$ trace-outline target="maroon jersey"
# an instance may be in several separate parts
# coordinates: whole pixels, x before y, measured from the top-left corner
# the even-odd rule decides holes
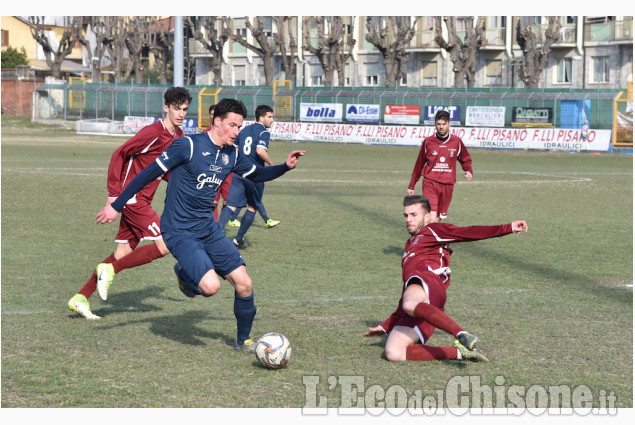
[[[112,155],[108,170],[107,186],[110,197],[117,197],[131,180],[141,171],[149,165],[176,139],[185,135],[179,127],[173,135],[165,126],[163,119],[154,123],[144,127],[134,136],[119,147]],[[151,204],[155,192],[161,179],[157,179],[147,185],[132,198],[127,204],[140,203]]]
[[[491,226],[478,226],[458,227],[449,223],[432,223],[424,227],[407,241],[402,259],[402,279],[404,283],[402,293],[406,288],[406,283],[413,277],[418,277],[428,284],[429,290],[437,290],[441,293],[428,293],[431,303],[442,309],[445,302],[445,292],[450,282],[450,257],[453,251],[450,247],[450,243],[473,241],[501,236],[512,233],[511,223]],[[415,324],[420,324],[421,320],[411,318],[402,308],[402,299],[400,299],[396,311],[380,325],[388,333],[397,324],[408,326]]]
[[[430,271],[449,280],[450,268],[450,256],[453,252],[450,247],[450,243],[473,241],[501,236],[512,233],[511,223],[492,226],[478,226],[458,227],[449,223],[431,223],[424,227],[407,241],[402,259],[402,276],[404,283],[411,277],[422,271]]]
[[[428,137],[422,143],[418,157],[414,167],[408,189],[414,190],[415,185],[421,176],[434,181],[445,184],[454,184],[456,181],[456,163],[458,159],[464,171],[468,171],[473,174],[471,165],[472,161],[471,157],[462,141],[458,136],[452,135],[444,142],[438,139],[436,135]]]

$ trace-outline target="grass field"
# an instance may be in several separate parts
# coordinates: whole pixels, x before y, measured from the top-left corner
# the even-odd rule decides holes
[[[361,334],[393,313],[400,295],[400,260],[407,236],[400,206],[418,149],[402,147],[273,142],[269,154],[278,163],[294,148],[308,151],[296,170],[267,185],[265,203],[270,217],[282,221],[278,227],[266,230],[259,216],[246,237],[251,247],[242,253],[254,282],[257,312],[253,336],[276,330],[285,334],[294,346],[289,368],[273,372],[260,367],[253,356],[234,351],[233,289],[227,282],[215,297],[186,299],[177,288],[171,256],[117,275],[106,303],[96,294],[90,299],[92,310],[104,319],[90,322],[68,311],[66,301],[82,287],[96,265],[113,250],[116,224],[94,225],[94,217],[106,200],[106,169],[112,152],[125,138],[89,136],[2,115],[2,407],[305,407],[323,395],[329,408],[346,405],[347,392],[341,377],[355,376],[364,381],[359,391],[397,386],[409,394],[438,397],[455,377],[474,377],[483,386],[515,387],[586,386],[592,391],[593,406],[602,408],[602,394],[615,396],[617,407],[633,407],[633,160],[631,156],[483,150],[472,149],[475,179],[457,183],[448,221],[457,225],[498,224],[525,218],[530,233],[455,245],[446,311],[460,324],[480,337],[493,362],[487,364],[450,361],[391,363],[382,358],[384,339],[366,339]],[[452,342],[448,335],[436,331],[429,344],[446,345]],[[165,185],[161,184],[154,205],[161,212]]]

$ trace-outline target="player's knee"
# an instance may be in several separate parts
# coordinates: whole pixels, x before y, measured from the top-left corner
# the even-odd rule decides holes
[[[253,293],[253,283],[251,278],[246,274],[243,278],[237,281],[235,287],[236,292],[241,296],[246,297]]]
[[[205,275],[199,283],[199,288],[203,295],[207,297],[211,296],[215,294],[219,291],[221,285],[220,281],[217,276],[211,276]]]
[[[390,345],[385,346],[385,356],[388,361],[405,361],[406,359],[405,347]]]

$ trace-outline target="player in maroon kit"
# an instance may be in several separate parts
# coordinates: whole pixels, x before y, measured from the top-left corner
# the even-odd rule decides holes
[[[81,290],[68,301],[69,309],[80,314],[88,319],[100,319],[90,311],[88,299],[97,289],[102,299],[107,299],[107,291],[115,274],[124,269],[148,263],[169,253],[161,234],[159,217],[150,204],[161,179],[157,179],[146,186],[134,197],[129,200],[122,212],[118,233],[115,239],[117,246],[115,251],[100,264]],[[107,189],[109,193],[106,206],[112,203],[135,176],[154,161],[172,142],[185,135],[180,128],[187,113],[192,98],[187,89],[180,87],[173,87],[164,92],[164,106],[165,118],[143,128],[134,136],[122,145],[113,153],[108,169]],[[137,247],[142,240],[150,240],[155,243]]]
[[[420,177],[424,177],[422,184],[422,193],[429,199],[432,210],[433,221],[438,221],[447,217],[447,213],[452,197],[453,187],[456,182],[456,161],[460,163],[467,181],[472,180],[472,160],[460,137],[450,134],[450,115],[447,111],[439,110],[435,116],[436,135],[425,138],[422,144],[415,164],[407,191],[409,195],[413,195],[415,186]]]
[[[507,234],[527,232],[528,228],[525,221],[516,221],[504,225],[458,227],[448,223],[433,222],[429,202],[425,196],[411,195],[404,198],[404,214],[407,230],[412,235],[407,241],[402,259],[402,277],[404,284],[402,295],[396,311],[380,325],[369,329],[364,335],[370,337],[389,334],[385,349],[387,359],[391,361],[406,361],[417,360],[421,361],[454,359],[488,362],[487,357],[475,348],[479,338],[466,331],[445,314],[446,291],[450,281],[450,243],[473,241],[502,236]],[[436,327],[456,337],[453,347],[424,346]]]

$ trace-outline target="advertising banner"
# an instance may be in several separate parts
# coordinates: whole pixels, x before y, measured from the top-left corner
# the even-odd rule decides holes
[[[424,110],[424,125],[435,125],[435,117],[436,113],[440,110],[444,110],[450,113],[450,124],[453,126],[461,126],[460,116],[461,117],[461,106],[435,106],[427,105]]]
[[[419,125],[420,105],[385,105],[384,110],[384,123]]]
[[[465,125],[469,127],[504,127],[505,121],[505,107],[468,106],[466,110],[466,121]]]
[[[184,133],[184,135],[192,135],[197,134],[198,123],[198,119],[185,119],[181,127]]]
[[[151,117],[131,116],[125,116],[123,123],[123,131],[126,133],[135,134],[142,128],[154,122],[160,118]]]
[[[545,107],[541,108],[512,107],[512,120],[511,125],[514,127],[553,127],[553,108]]]
[[[373,105],[351,104],[346,105],[346,122],[378,124],[379,123],[380,115],[380,105]]]
[[[342,122],[342,104],[338,103],[301,103],[300,114],[300,121],[323,122]]]
[[[474,147],[508,149],[534,149],[564,151],[609,151],[612,130],[589,130],[585,141],[581,129],[545,128],[479,128],[451,127],[451,133],[461,137],[467,147]],[[436,132],[433,126],[403,126],[381,125],[341,124],[274,122],[271,128],[271,139],[295,141],[304,141],[416,146],[420,146],[424,138],[431,136]]]

